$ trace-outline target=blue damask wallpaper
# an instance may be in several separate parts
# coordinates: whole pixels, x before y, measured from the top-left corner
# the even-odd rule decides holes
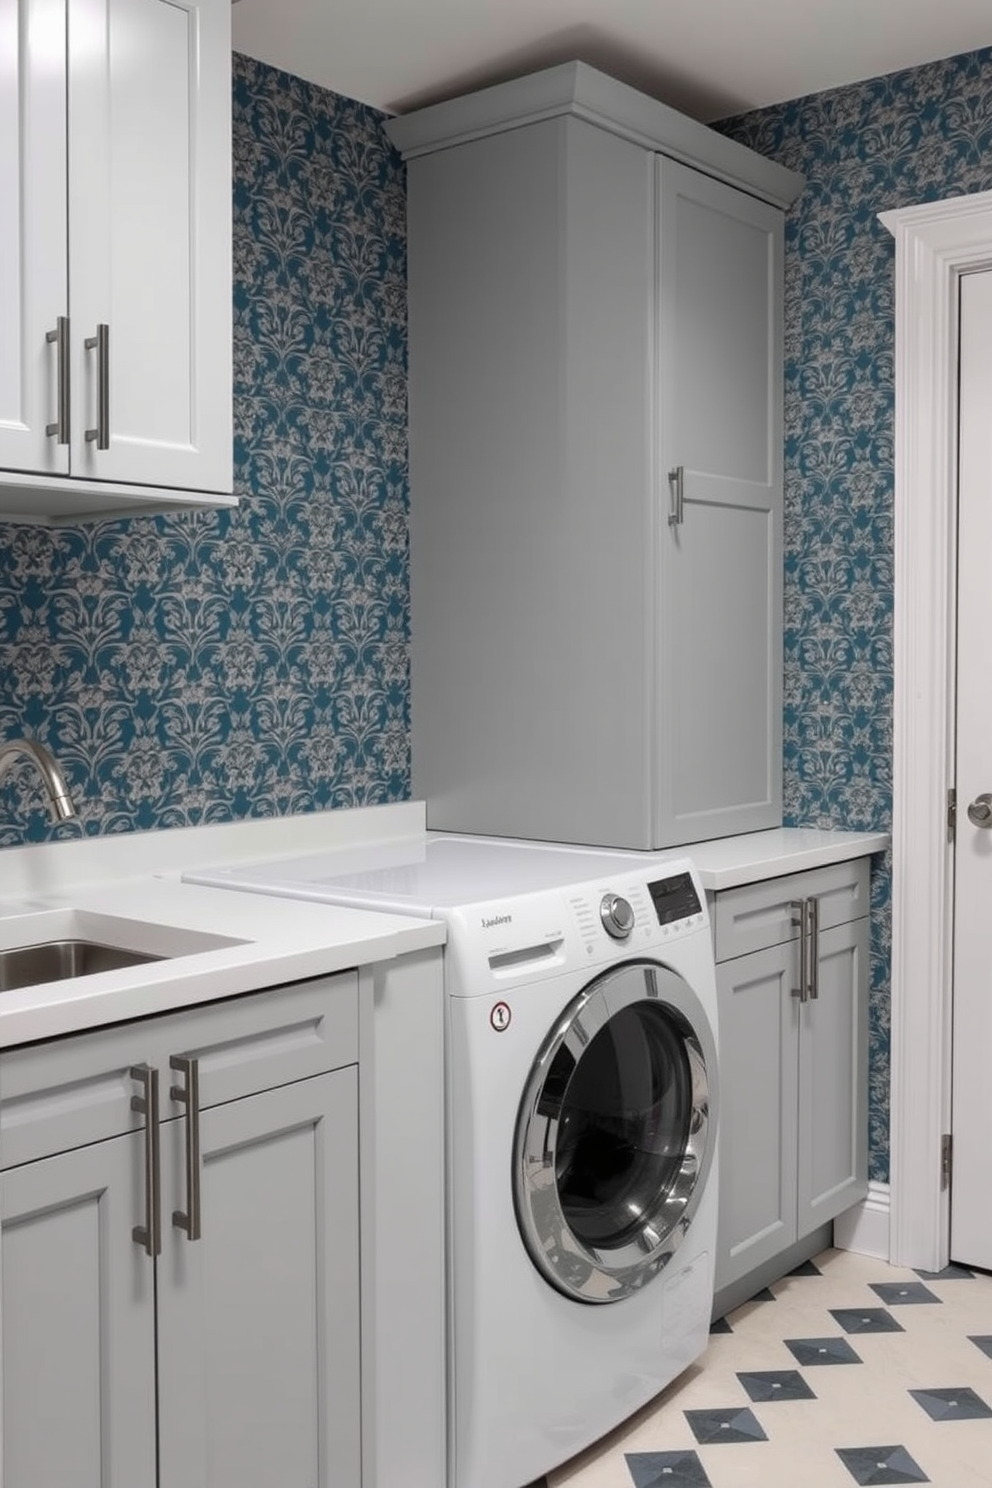
[[[405,217],[405,174],[375,112],[248,59],[234,56],[234,361],[237,510],[50,530],[10,525],[0,528],[0,738],[28,733],[50,744],[66,771],[82,822],[50,829],[33,775],[18,767],[0,789],[0,845],[75,834],[175,826],[403,799],[409,795]]]
[[[887,830],[891,823],[892,709],[894,242],[875,214],[888,209],[992,188],[992,48],[794,101],[722,123],[722,131],[804,173],[808,185],[788,217],[786,249],[786,549],[785,800],[789,824]],[[871,1177],[888,1179],[890,871],[886,861],[874,872],[871,1026]]]
[[[83,822],[52,830],[37,802],[36,782],[19,769],[0,788],[0,845],[64,835],[180,825],[400,799],[409,793],[404,179],[375,112],[242,57],[234,58],[235,392],[237,512],[111,523],[52,532],[15,526],[0,527],[0,738],[27,731],[51,744],[66,768]],[[720,125],[725,132],[805,173],[808,182],[787,229],[785,787],[789,823],[886,829],[890,823],[893,390],[893,243],[875,216],[886,208],[992,187],[992,49],[776,106]],[[872,1177],[887,1178],[889,873],[885,864],[875,873],[872,1018]]]

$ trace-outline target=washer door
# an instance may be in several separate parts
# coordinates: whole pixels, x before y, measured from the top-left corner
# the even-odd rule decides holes
[[[521,1102],[515,1136],[513,1186],[518,1224],[531,1257],[546,1279],[568,1296],[591,1303],[614,1302],[637,1290],[666,1265],[685,1235],[703,1193],[716,1140],[716,1049],[709,1021],[696,994],[678,974],[655,962],[632,962],[596,978],[567,1007],[539,1053]]]

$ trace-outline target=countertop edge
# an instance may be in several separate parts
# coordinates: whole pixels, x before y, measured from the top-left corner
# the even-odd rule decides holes
[[[771,834],[756,834],[687,846],[684,851],[696,866],[703,887],[709,892],[718,892],[767,879],[781,877],[886,851],[892,842],[889,832],[817,832],[813,841],[813,829],[775,829],[776,842],[756,841]]]
[[[56,1038],[100,1027],[186,1009],[228,998],[388,961],[444,944],[446,927],[438,921],[235,894],[227,891],[149,880],[109,889],[105,885],[62,898],[4,903],[0,909],[0,944],[30,944],[35,925],[43,938],[46,915],[98,915],[176,931],[210,932],[229,941],[216,948],[173,954],[147,964],[5,991],[0,997],[0,1050]]]

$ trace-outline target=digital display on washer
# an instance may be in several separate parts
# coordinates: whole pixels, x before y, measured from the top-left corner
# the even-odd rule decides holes
[[[659,924],[667,925],[699,913],[701,906],[690,874],[684,873],[670,878],[648,883],[648,887],[657,915]]]

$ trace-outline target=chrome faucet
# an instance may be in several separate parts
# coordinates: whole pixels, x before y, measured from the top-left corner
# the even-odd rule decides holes
[[[53,821],[62,822],[74,817],[76,813],[63,772],[55,759],[45,747],[36,741],[24,737],[0,742],[0,779],[17,758],[27,759],[34,765],[45,787],[49,802],[49,812]]]

